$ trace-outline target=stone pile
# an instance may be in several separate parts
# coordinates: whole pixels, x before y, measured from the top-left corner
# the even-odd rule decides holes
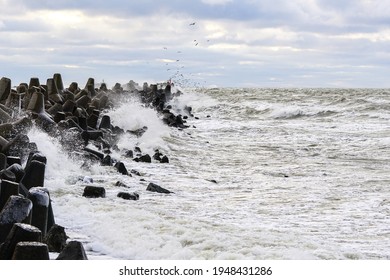
[[[13,89],[9,78],[1,77],[0,84],[0,249],[0,259],[49,259],[49,252],[59,252],[57,259],[87,259],[83,246],[79,241],[67,241],[65,229],[55,223],[54,215],[49,191],[44,182],[47,159],[37,148],[37,144],[30,142],[27,132],[35,126],[39,127],[50,135],[59,139],[66,150],[88,162],[99,162],[103,165],[115,168],[119,173],[128,176],[141,175],[134,170],[128,171],[123,163],[111,157],[111,149],[117,149],[116,142],[121,134],[128,133],[140,137],[149,128],[145,127],[132,131],[126,131],[112,124],[109,116],[104,114],[104,110],[115,106],[115,102],[128,93],[118,83],[110,91],[103,82],[99,89],[95,87],[94,79],[90,78],[83,89],[75,82],[71,83],[68,88],[64,87],[61,75],[56,73],[43,84],[36,78],[31,78],[28,84],[23,83]],[[145,106],[154,107],[167,125],[181,129],[187,128],[185,117],[175,115],[166,103],[179,92],[173,94],[169,83],[163,89],[154,84],[149,87],[146,83],[141,91],[130,83],[130,92],[137,95]],[[137,146],[133,150],[124,150],[124,156],[139,162],[149,163],[153,160],[162,163],[169,163],[168,157],[157,150],[153,156],[143,153]],[[85,187],[83,195],[88,198],[105,198],[105,189],[91,185]],[[167,194],[173,193],[151,182],[146,190]],[[128,200],[138,200],[140,196],[136,193],[119,192],[118,197]],[[191,110],[187,109],[190,115]]]

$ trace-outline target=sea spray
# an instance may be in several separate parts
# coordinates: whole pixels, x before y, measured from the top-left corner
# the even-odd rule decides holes
[[[137,137],[129,133],[122,135],[118,143],[118,147],[121,149],[132,149],[136,146],[140,147],[142,151],[152,154],[155,149],[159,149],[166,150],[167,148],[164,138],[170,137],[170,129],[165,125],[163,123],[161,119],[153,108],[149,108],[142,105],[137,100],[130,100],[116,108],[115,108],[107,113],[111,118],[113,125],[118,126],[127,131],[132,131],[144,128],[146,130],[141,137]]]

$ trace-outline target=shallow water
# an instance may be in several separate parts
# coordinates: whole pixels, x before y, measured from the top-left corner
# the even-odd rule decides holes
[[[48,157],[45,185],[50,191],[57,223],[65,227],[70,237],[84,242],[89,258],[108,259],[390,259],[390,163],[389,159],[390,137],[390,91],[379,89],[210,89],[205,90],[188,90],[170,104],[179,111],[189,104],[197,118],[188,118],[189,129],[181,130],[166,127],[152,109],[146,108],[133,99],[109,112],[113,123],[125,129],[135,129],[146,125],[150,129],[140,138],[127,136],[120,139],[118,145],[121,149],[138,147],[151,154],[156,147],[170,158],[170,163],[137,163],[121,157],[120,152],[114,152],[114,157],[123,160],[128,170],[135,169],[144,175],[129,177],[118,174],[113,168],[94,165],[89,171],[80,169],[81,163],[68,157],[55,140],[34,128],[28,135]],[[76,178],[93,177],[94,184],[106,187],[107,198],[89,199],[81,197],[85,184]],[[146,192],[148,182],[154,182],[175,193],[168,195]],[[140,201],[128,201],[115,197],[119,191],[139,192]],[[124,182],[129,188],[114,186],[117,181]]]

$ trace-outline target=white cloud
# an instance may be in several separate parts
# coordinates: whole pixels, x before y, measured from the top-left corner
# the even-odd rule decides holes
[[[202,2],[203,3],[209,5],[225,5],[229,3],[233,2],[233,0],[201,0]]]
[[[277,83],[293,84],[297,82],[296,77],[303,77],[308,84],[326,85],[338,74],[350,72],[349,78],[354,78],[357,85],[368,83],[374,73],[384,86],[390,83],[385,74],[390,70],[388,48],[390,37],[389,21],[390,7],[385,1],[302,0],[292,1],[281,0],[267,1],[244,0],[240,1],[218,0],[188,1],[170,0],[159,3],[157,10],[149,11],[152,0],[126,6],[122,0],[113,0],[109,7],[105,1],[96,1],[92,8],[79,1],[61,1],[55,5],[41,1],[39,8],[24,0],[0,1],[2,16],[0,22],[0,42],[2,71],[1,76],[24,72],[27,66],[30,71],[58,72],[65,71],[64,75],[100,76],[108,82],[122,78],[149,77],[154,76],[156,80],[163,79],[178,72],[188,80],[206,81],[211,84],[235,83],[240,84],[255,84],[275,76]],[[130,9],[143,12],[129,14]],[[196,22],[196,26],[188,26],[192,22]]]

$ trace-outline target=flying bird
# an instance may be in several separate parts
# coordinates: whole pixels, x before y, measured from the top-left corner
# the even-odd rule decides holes
[[[189,24],[189,26],[195,26],[196,22],[192,22],[194,23]]]

